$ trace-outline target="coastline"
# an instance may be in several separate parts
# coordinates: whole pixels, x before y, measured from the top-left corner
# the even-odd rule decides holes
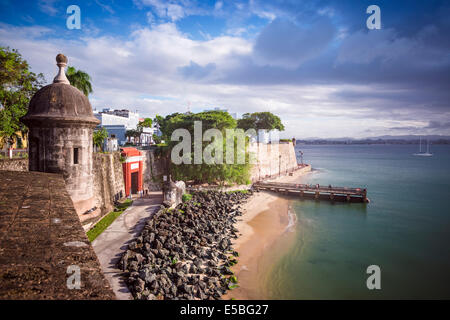
[[[238,263],[231,268],[238,278],[239,287],[228,292],[221,298],[225,300],[232,299],[242,300],[268,299],[266,284],[269,281],[268,276],[275,261],[288,250],[293,238],[293,232],[287,232],[295,222],[290,216],[290,199],[281,195],[271,192],[261,191],[254,194],[243,206],[243,215],[235,225],[239,232],[239,237],[233,241],[233,247],[239,254]],[[299,170],[291,176],[283,176],[269,181],[284,182],[299,182],[302,176],[310,171]]]

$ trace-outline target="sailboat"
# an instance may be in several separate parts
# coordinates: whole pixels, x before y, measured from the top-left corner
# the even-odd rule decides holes
[[[420,142],[419,153],[416,153],[413,155],[418,156],[426,156],[428,157],[433,155],[433,154],[429,152],[429,141],[427,138],[427,150],[426,152],[422,152],[422,140],[420,136]]]

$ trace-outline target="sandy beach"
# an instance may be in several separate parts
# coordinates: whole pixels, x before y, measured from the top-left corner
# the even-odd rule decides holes
[[[293,223],[292,216],[289,218],[289,198],[275,193],[262,191],[256,193],[243,207],[244,213],[241,220],[235,225],[240,234],[239,238],[234,241],[234,249],[239,252],[238,262],[232,269],[235,273],[238,279],[239,287],[228,292],[222,299],[236,299],[240,300],[255,299],[266,299],[265,283],[271,280],[267,278],[274,261],[289,248],[290,238],[289,226]],[[305,172],[297,171],[291,176],[284,176],[270,181],[285,182],[299,182]]]

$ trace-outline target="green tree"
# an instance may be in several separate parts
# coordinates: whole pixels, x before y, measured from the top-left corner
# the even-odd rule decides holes
[[[85,97],[86,96],[93,92],[91,82],[91,78],[87,73],[80,70],[76,70],[73,66],[69,66],[67,69],[66,75],[71,85],[77,88],[84,93]]]
[[[228,112],[220,111],[206,111],[206,112],[182,114],[178,113],[172,114],[164,118],[156,119],[163,134],[164,139],[169,142],[167,155],[170,155],[170,150],[179,142],[170,140],[173,131],[180,128],[188,130],[193,138],[194,136],[194,121],[201,121],[203,132],[214,127],[222,132],[223,141],[203,141],[202,151],[209,144],[213,144],[222,143],[224,164],[207,164],[203,162],[202,164],[184,164],[176,165],[170,162],[170,167],[171,173],[175,179],[185,180],[193,180],[197,183],[201,183],[206,182],[210,183],[215,182],[222,183],[227,182],[244,183],[248,183],[249,178],[250,166],[248,162],[248,152],[246,155],[246,164],[225,164],[226,150],[226,129],[232,129],[236,128],[236,122]],[[191,139],[191,150],[194,151],[194,139]],[[236,139],[235,140],[235,155],[238,147]],[[193,151],[190,156],[193,161]]]
[[[170,131],[169,123],[171,119],[176,117],[179,115],[183,115],[179,113],[175,113],[168,115],[165,117],[159,116],[161,115],[156,115],[153,121],[155,122],[157,128],[161,131],[162,135],[159,139],[166,141],[170,140],[170,138],[172,131]]]
[[[143,121],[139,122],[138,127],[142,128],[146,127],[147,128],[151,128],[152,126],[152,119],[150,118],[145,118]]]
[[[102,152],[103,150],[103,146],[104,140],[108,138],[108,134],[107,130],[103,127],[99,130],[94,131],[93,136],[93,141],[94,145],[98,147]]]
[[[257,130],[261,129],[272,130],[278,130],[282,131],[285,129],[279,117],[270,112],[257,112],[255,113],[245,113],[242,118],[238,120],[238,127],[247,130],[251,128]]]
[[[45,80],[41,73],[37,75],[31,71],[28,62],[23,59],[21,55],[17,50],[6,47],[0,47],[0,138],[4,143],[13,144],[17,136],[17,132],[21,132],[24,136],[28,132],[28,128],[24,124],[20,122],[20,118],[26,114],[29,102],[34,93],[41,88]]]
[[[153,134],[152,136],[153,138],[153,142],[154,140],[155,144],[160,144],[162,140],[161,137],[155,134]]]

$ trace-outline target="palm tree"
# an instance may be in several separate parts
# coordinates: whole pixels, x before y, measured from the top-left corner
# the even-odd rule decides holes
[[[93,92],[91,82],[91,77],[86,73],[80,70],[76,70],[74,67],[70,66],[67,69],[66,75],[71,85],[77,88],[81,91],[87,96],[91,93]]]

